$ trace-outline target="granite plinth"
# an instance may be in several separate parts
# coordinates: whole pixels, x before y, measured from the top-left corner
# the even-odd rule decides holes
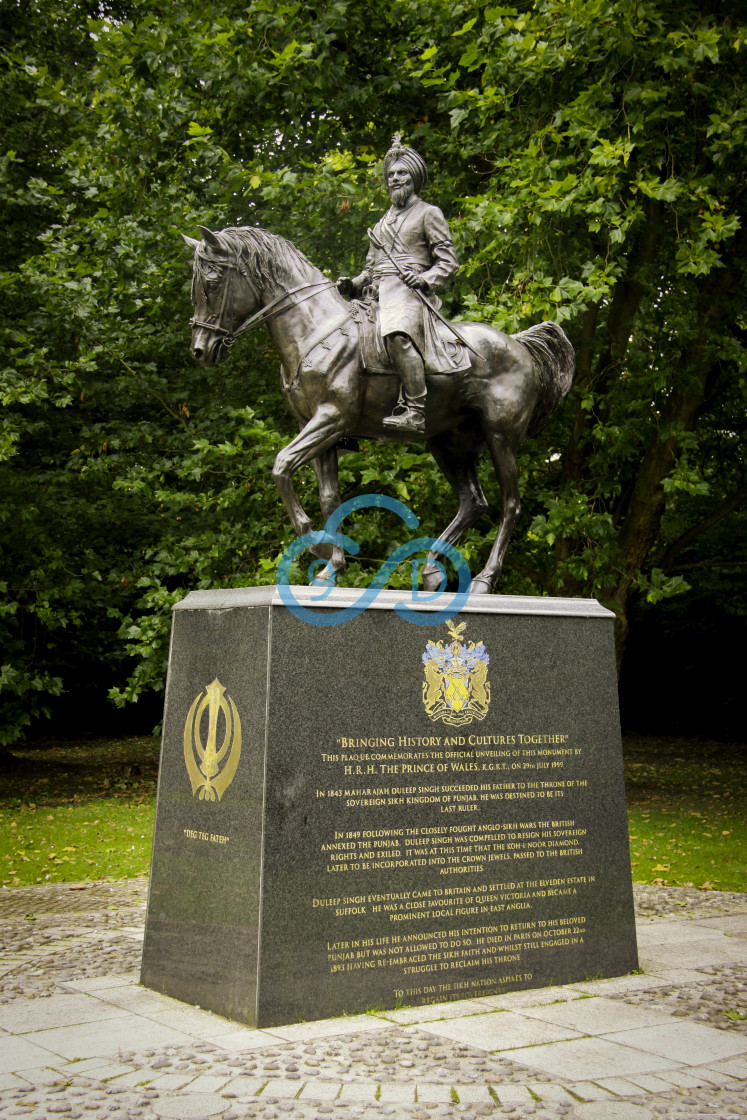
[[[451,624],[412,625],[393,610],[411,596],[387,591],[359,616],[339,626],[316,626],[295,617],[282,603],[275,587],[191,593],[174,611],[149,903],[141,980],[147,987],[259,1027],[359,1012],[373,1006],[415,1005],[623,974],[637,967],[611,614],[592,600],[473,596]],[[340,589],[325,598],[322,617],[352,603],[360,592]],[[312,603],[310,589],[296,588],[297,599]]]

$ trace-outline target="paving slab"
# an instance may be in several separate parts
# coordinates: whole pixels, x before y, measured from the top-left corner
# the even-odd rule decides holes
[[[219,1093],[224,1090],[231,1079],[229,1075],[223,1076],[201,1075],[191,1081],[188,1087],[188,1092],[213,1093]]]
[[[182,1095],[174,1099],[165,1098],[154,1101],[151,1106],[155,1113],[166,1120],[202,1120],[207,1117],[219,1116],[230,1108],[230,1102],[217,1096],[211,1096],[204,1094],[196,1094],[191,1098],[187,1095]]]
[[[712,1076],[704,1078],[701,1072],[697,1069],[693,1070],[680,1068],[675,1070],[661,1072],[656,1076],[668,1085],[683,1089],[695,1088],[714,1084],[718,1083],[723,1084],[723,1077],[719,1082]]]
[[[211,1043],[224,1034],[234,1034],[242,1030],[249,1034],[253,1028],[242,1028],[240,1024],[214,1015],[210,1012],[180,1004],[176,1001],[169,1001],[168,1005],[160,1006],[149,1011],[138,1012],[153,1022]],[[271,1042],[271,1038],[263,1034],[264,1044]]]
[[[300,1099],[304,1100],[309,1099],[324,1102],[335,1100],[339,1094],[343,1084],[339,1081],[314,1080],[314,1082],[305,1084],[300,1094]]]
[[[106,1020],[105,1028],[96,1023],[88,1023],[37,1031],[26,1036],[26,1040],[69,1059],[111,1055],[116,1055],[123,1050],[127,1051],[152,1046],[178,1045],[193,1042],[189,1035],[133,1015],[126,1015]]]
[[[111,1083],[113,1087],[120,1088],[133,1088],[144,1087],[152,1083],[153,1079],[153,1072],[139,1069],[137,1070],[132,1070],[127,1073],[113,1079]]]
[[[184,1005],[173,999],[137,985],[124,985],[111,988],[100,989],[90,992],[93,997],[104,1006],[114,1007],[152,1018],[155,1014],[184,1010]]]
[[[488,1084],[460,1085],[454,1086],[462,1104],[479,1104],[491,1102],[493,1098]]]
[[[491,1052],[524,1046],[530,1046],[580,1037],[582,1032],[563,1026],[556,1026],[509,1011],[496,1011],[479,1015],[428,1024],[428,1032],[458,1043],[466,1043]]]
[[[630,1080],[624,1078],[614,1077],[597,1079],[595,1083],[601,1088],[614,1095],[623,1097],[632,1096],[641,1096],[641,1091],[640,1085],[636,1084]]]
[[[630,1076],[629,1080],[643,1089],[648,1093],[660,1093],[670,1091],[671,1085],[664,1077],[653,1074],[635,1074]]]
[[[452,1095],[452,1087],[446,1084],[424,1083],[418,1082],[417,1087],[417,1097],[418,1103],[437,1104],[450,1103],[454,1099]],[[455,1090],[459,1094],[461,1100],[460,1087]],[[383,1090],[381,1099],[383,1102]]]
[[[660,1025],[671,1022],[671,1017],[668,1013],[629,1005],[619,1000],[606,999],[602,997],[593,997],[568,1003],[554,1004],[540,1008],[527,1008],[523,1010],[523,1015],[556,1025],[572,1027],[584,1034],[605,1034],[616,1031]]]
[[[747,938],[747,913],[703,919],[698,924],[704,927],[717,929],[729,936],[743,938]]]
[[[416,1087],[415,1083],[390,1082],[380,1084],[378,1092],[379,1094],[378,1099],[383,1104],[415,1104],[415,1091]]]
[[[574,1116],[580,1120],[653,1120],[655,1114],[650,1108],[628,1102],[606,1101],[601,1101],[578,1106],[574,1110]]]
[[[303,1083],[299,1081],[289,1081],[278,1079],[269,1080],[259,1095],[262,1101],[274,1099],[280,1100],[291,1099],[297,1097],[303,1087]]]
[[[406,1008],[396,1011],[381,1013],[381,1017],[389,1021],[402,1024],[421,1023],[458,1017],[483,1012],[491,1006],[489,1000],[469,1000],[427,1005],[419,1008]]]
[[[707,966],[720,965],[736,960],[747,958],[747,944],[737,939],[728,939],[722,934],[720,939],[708,939],[683,942],[676,945],[655,945],[639,947],[640,966],[646,971],[656,971],[670,967],[675,963],[680,968],[700,969]]]
[[[23,1072],[24,1069],[34,1069],[45,1066],[59,1057],[59,1052],[55,1051],[51,1045],[45,1045],[27,1038],[6,1035],[0,1037],[0,1073]]]
[[[59,1062],[58,1067],[59,1075],[66,1078],[70,1076],[72,1070],[74,1077],[82,1066],[82,1074],[100,1082],[112,1082],[132,1072],[132,1066],[113,1062],[105,1058],[90,1059],[94,1065],[89,1066],[87,1062],[74,1061],[69,1063]]]
[[[0,1092],[3,1092],[7,1090],[17,1090],[21,1087],[28,1085],[28,1082],[23,1081],[19,1076],[13,1073],[4,1073],[0,1075]]]
[[[148,1086],[156,1089],[160,1092],[171,1092],[186,1089],[195,1080],[194,1073],[190,1071],[186,1071],[183,1073],[170,1073],[164,1074],[152,1073],[149,1080],[144,1074],[142,1081],[148,1080]]]
[[[266,1048],[275,1042],[282,1041],[266,1032],[255,1030],[251,1028],[235,1029],[227,1033],[213,1034],[212,1040],[219,1044],[221,1049],[234,1052]],[[233,1028],[237,1026],[232,1023]]]
[[[347,1102],[359,1102],[374,1101],[376,1092],[380,1083],[372,1081],[359,1081],[343,1084],[339,1100]]]
[[[266,1077],[244,1076],[231,1078],[223,1088],[222,1093],[232,1092],[243,1098],[252,1097],[258,1094],[265,1085],[267,1081]]]
[[[59,1063],[58,1068],[60,1073],[68,1073],[75,1076],[79,1076],[89,1074],[99,1077],[100,1071],[106,1067],[111,1068],[111,1061],[106,1057],[95,1057],[88,1059],[75,1061],[71,1062],[63,1061]],[[126,1069],[130,1067],[122,1067],[122,1073]]]
[[[582,998],[582,993],[566,987],[553,987],[513,992],[495,996],[482,998],[480,1002],[488,1007],[496,1009],[517,1010],[542,1006],[550,1004],[571,1002]]]
[[[649,969],[639,974],[573,984],[572,988],[580,994],[609,995],[654,989],[671,985],[704,982],[709,979],[703,973],[695,969],[663,967],[655,970]]]
[[[0,977],[8,975],[25,964],[33,958],[33,954],[20,954],[12,956],[6,955],[0,965]]]
[[[551,1045],[543,1045],[505,1051],[506,1056],[533,1069],[539,1070],[568,1084],[575,1081],[595,1080],[600,1077],[619,1076],[625,1077],[674,1068],[679,1064],[673,1060],[603,1038],[580,1038],[570,1041],[561,1041]]]
[[[610,1100],[612,1095],[606,1088],[603,1088],[598,1080],[592,1081],[580,1081],[574,1082],[572,1090],[575,1096],[587,1102],[596,1101],[606,1101]]]
[[[723,936],[722,931],[693,920],[660,921],[649,923],[642,923],[637,926],[637,937],[639,946],[648,944],[667,945],[682,944],[688,942],[708,943],[710,941],[715,944],[721,941]]]
[[[564,1086],[552,1083],[527,1081],[526,1086],[533,1098],[546,1102],[554,1102],[566,1104],[572,1104],[574,1099]]]
[[[63,994],[44,999],[16,999],[3,1008],[3,1022],[6,1029],[16,1035],[24,1035],[41,1029],[58,1027],[67,1028],[73,1025],[121,1018],[125,1013],[118,1008],[82,994]]]
[[[517,1084],[493,1084],[492,1089],[502,1105],[519,1104],[529,1104],[533,1098],[529,1090],[525,1085]]]
[[[747,1035],[738,1035],[696,1023],[678,1021],[664,1025],[616,1032],[609,1040],[670,1059],[679,1064],[697,1066],[747,1053]]]
[[[132,976],[123,975],[111,976],[113,975],[79,979],[65,981],[65,987],[74,989],[83,992],[93,992],[106,989],[120,987],[128,987],[138,981]]]
[[[717,1075],[725,1075],[742,1081],[747,1079],[747,1060],[739,1058],[735,1059],[708,1063],[708,1068],[702,1072],[708,1074],[713,1073]]]
[[[375,1016],[359,1015],[307,1023],[293,1024],[287,1026],[268,1028],[266,1033],[277,1039],[299,1042],[330,1037],[336,1035],[344,1035],[356,1033],[363,1031],[383,1031],[389,1025],[386,1020]]]

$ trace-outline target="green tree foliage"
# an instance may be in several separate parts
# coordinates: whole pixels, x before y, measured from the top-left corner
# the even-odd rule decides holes
[[[291,532],[269,477],[272,458],[295,430],[279,395],[276,358],[262,332],[241,341],[221,367],[204,372],[189,358],[189,256],[178,233],[257,223],[289,238],[331,275],[360,268],[370,218],[383,208],[376,163],[397,127],[426,155],[434,172],[429,195],[447,211],[465,268],[452,295],[452,313],[515,331],[547,317],[563,323],[578,350],[577,384],[563,413],[521,454],[524,517],[509,556],[502,592],[594,594],[617,611],[621,653],[632,602],[660,600],[703,581],[736,611],[734,544],[743,538],[744,326],[745,30],[736,5],[669,4],[666,0],[556,0],[508,5],[436,0],[234,3],[0,0],[3,148],[0,157],[2,332],[0,475],[2,494],[0,745],[14,742],[59,692],[95,678],[124,702],[163,684],[171,605],[190,588],[268,582]],[[344,495],[379,489],[413,502],[425,533],[438,533],[453,499],[421,450],[370,446],[340,461]],[[359,584],[401,538],[396,518],[362,515],[353,531],[365,559],[351,566],[348,579]],[[463,548],[474,567],[485,559],[484,532],[471,531]],[[318,513],[311,471],[300,478],[302,500]]]

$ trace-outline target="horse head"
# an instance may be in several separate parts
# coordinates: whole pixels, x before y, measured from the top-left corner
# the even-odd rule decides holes
[[[227,355],[233,343],[236,332],[260,304],[260,294],[250,280],[237,252],[223,233],[211,231],[200,225],[201,241],[182,234],[184,241],[194,252],[192,295],[195,316],[191,319],[192,333],[191,349],[195,358],[205,367],[213,366]]]

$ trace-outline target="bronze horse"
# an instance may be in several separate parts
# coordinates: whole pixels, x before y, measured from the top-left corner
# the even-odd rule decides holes
[[[414,438],[383,426],[398,401],[399,381],[395,374],[365,372],[359,352],[359,322],[350,315],[353,307],[327,278],[289,241],[255,227],[231,227],[215,233],[201,226],[202,240],[183,238],[194,251],[192,352],[204,367],[213,366],[225,356],[236,337],[263,321],[280,358],[283,395],[302,430],[276,457],[272,475],[296,533],[301,537],[313,529],[294,489],[293,474],[305,463],[312,462],[317,474],[322,515],[326,520],[340,504],[336,445],[350,438],[402,441]],[[462,373],[428,374],[425,442],[458,498],[458,511],[440,537],[452,545],[489,510],[477,473],[477,458],[484,445],[488,447],[501,488],[501,522],[486,565],[471,583],[472,593],[490,593],[499,575],[520,507],[516,461],[516,452],[562,402],[571,387],[575,365],[573,349],[560,326],[548,321],[510,337],[487,324],[459,322],[459,335],[469,346],[469,368]],[[311,550],[341,572],[346,568],[342,548],[321,544]],[[442,579],[433,551],[422,574],[425,590],[436,591]]]

